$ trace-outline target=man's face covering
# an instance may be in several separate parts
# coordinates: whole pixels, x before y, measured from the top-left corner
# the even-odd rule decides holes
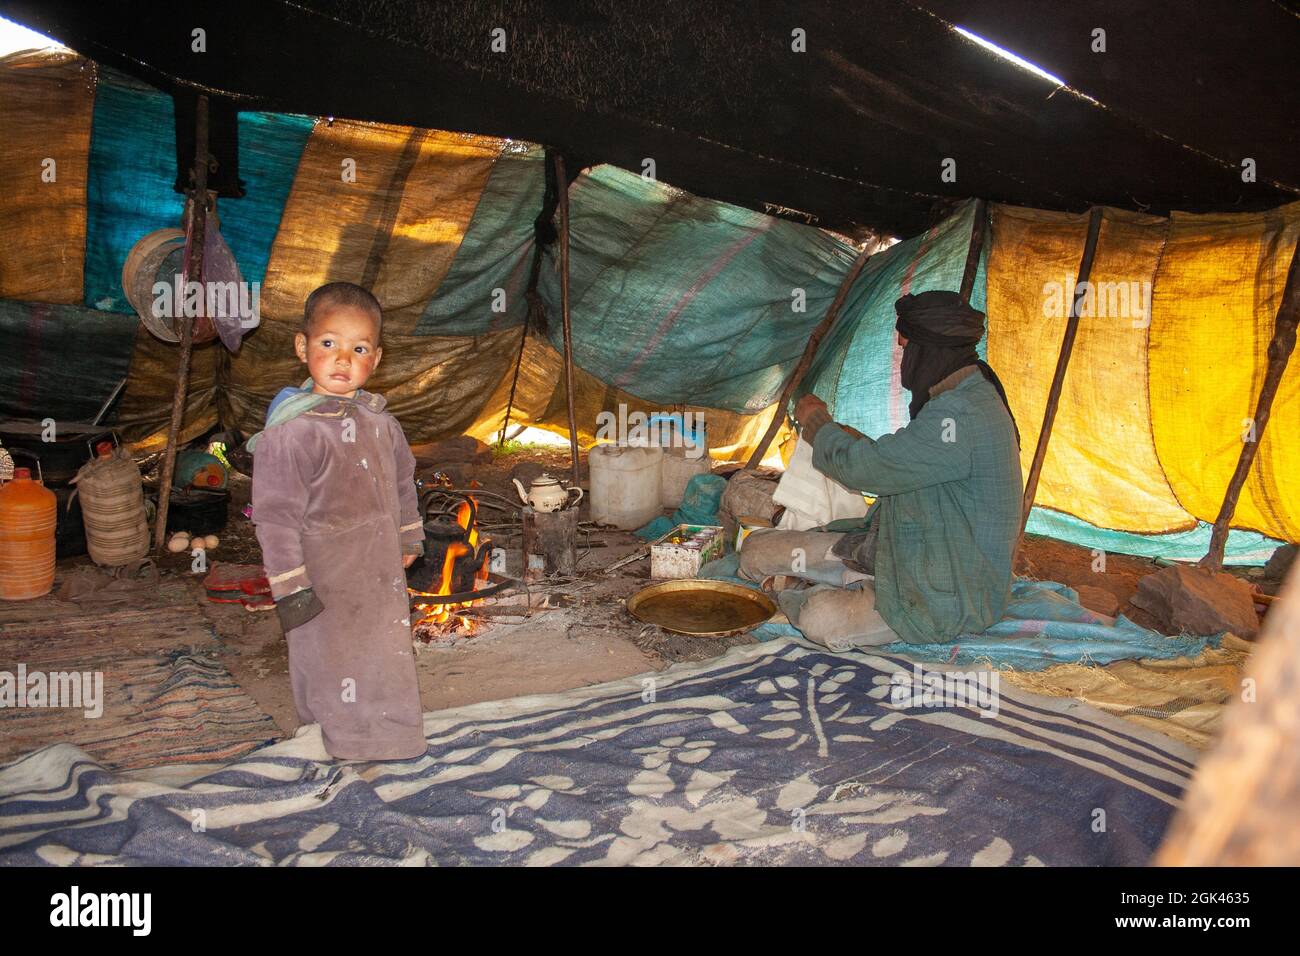
[[[983,334],[984,314],[970,307],[956,292],[928,292],[917,295],[907,295],[896,301],[897,329],[908,341],[904,349],[900,370],[902,385],[911,392],[910,414],[914,419],[930,397],[929,390],[952,373],[978,361],[976,346]]]
[[[897,331],[907,339],[900,367],[900,381],[911,392],[910,415],[914,420],[930,397],[930,389],[955,372],[969,365],[976,365],[997,390],[1003,402],[1007,406],[1004,389],[990,367],[979,359],[976,347],[984,332],[984,314],[972,307],[956,292],[932,291],[915,295],[909,294],[896,301]]]

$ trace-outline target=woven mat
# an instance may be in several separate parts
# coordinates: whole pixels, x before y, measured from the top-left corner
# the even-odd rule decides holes
[[[213,654],[218,648],[201,612],[191,603],[94,613],[79,607],[79,615],[32,620],[34,608],[27,609],[28,620],[0,624],[0,680],[17,685],[20,665],[26,670],[28,688],[38,672],[52,688],[55,674],[91,674],[89,685],[79,680],[80,689],[92,689],[100,680],[102,713],[93,717],[91,701],[83,698],[78,706],[18,706],[17,697],[0,705],[0,763],[53,743],[74,743],[106,767],[121,770],[156,765],[233,759],[280,735],[272,718],[260,709]]]
[[[1208,648],[1195,658],[1114,662],[1104,667],[1059,664],[1040,671],[1000,671],[1002,681],[1043,695],[1075,697],[1106,712],[1168,735],[1201,751],[1209,748],[1218,737],[1227,703],[1242,692],[1241,675],[1253,646],[1228,634],[1219,648]]]

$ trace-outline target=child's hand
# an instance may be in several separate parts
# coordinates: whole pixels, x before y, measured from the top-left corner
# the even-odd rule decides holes
[[[403,564],[404,568],[409,569],[418,556],[411,554],[405,554],[403,557]]]

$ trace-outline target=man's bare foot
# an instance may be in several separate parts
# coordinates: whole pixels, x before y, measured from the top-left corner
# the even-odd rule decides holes
[[[776,593],[786,590],[800,589],[807,586],[807,582],[801,578],[791,575],[778,574],[765,577],[759,586],[766,592]]]

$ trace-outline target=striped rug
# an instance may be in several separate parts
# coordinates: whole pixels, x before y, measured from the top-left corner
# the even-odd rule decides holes
[[[0,624],[0,683],[8,673],[16,686],[21,667],[30,687],[36,673],[50,686],[54,674],[89,675],[90,681],[78,680],[79,690],[103,689],[96,717],[84,697],[78,707],[22,706],[15,690],[13,701],[0,700],[0,763],[53,743],[71,743],[108,770],[124,770],[168,764],[234,759],[280,736],[273,720],[240,688],[224,665],[212,655],[217,646],[203,616],[191,601],[185,604],[93,612],[63,605],[63,617],[13,620],[19,609],[8,607],[10,621]]]
[[[891,864],[910,866],[1141,865],[1155,849],[1193,770],[1191,749],[1072,700],[1049,699],[1004,686],[955,704],[939,691],[957,672],[883,656],[832,653],[781,640],[734,648],[717,660],[560,694],[473,705],[425,715],[426,756],[399,763],[338,763],[327,758],[316,726],[229,763],[114,774],[72,745],[47,748],[0,770],[0,864],[406,865]]]

